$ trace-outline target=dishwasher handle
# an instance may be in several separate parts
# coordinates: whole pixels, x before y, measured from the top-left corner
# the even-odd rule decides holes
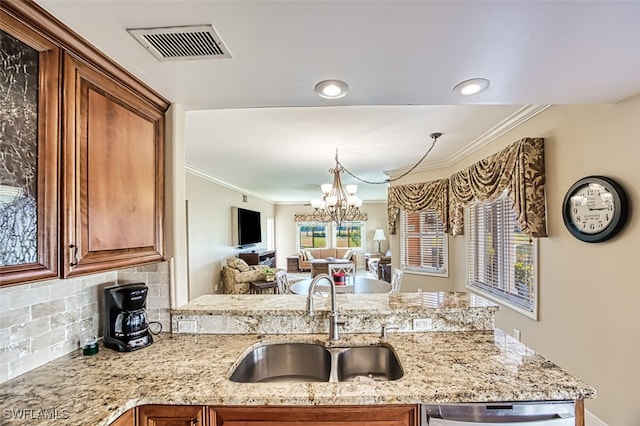
[[[532,418],[529,420],[522,418],[513,421],[501,422],[493,422],[491,421],[487,422],[480,418],[472,420],[454,420],[433,418],[429,419],[427,424],[430,426],[506,426],[524,426],[528,425],[543,426],[575,426],[575,418],[558,417],[553,419],[539,420]]]
[[[422,404],[421,409],[422,425],[435,426],[523,426],[527,425],[546,426],[575,426],[575,403],[571,401],[533,401],[523,402],[486,404],[478,403],[430,405]]]

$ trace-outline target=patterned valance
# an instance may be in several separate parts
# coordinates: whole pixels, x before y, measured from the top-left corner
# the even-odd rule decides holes
[[[544,158],[544,138],[525,138],[455,174],[450,177],[449,211],[450,225],[450,234],[455,235],[462,234],[464,229],[463,214],[464,207],[474,201],[490,201],[496,199],[506,190],[513,203],[522,232],[532,237],[546,237],[545,193],[544,188],[545,179]]]
[[[415,212],[431,208],[435,209],[443,223],[445,228],[445,232],[448,232],[449,217],[449,205],[448,201],[449,191],[449,182],[448,178],[429,182],[393,186],[388,189],[388,221],[390,234],[396,234],[396,223],[399,211]]]
[[[314,218],[313,214],[295,214],[294,217],[294,222],[321,222]],[[355,221],[367,221],[368,217],[366,213],[361,213],[358,217],[353,220]]]

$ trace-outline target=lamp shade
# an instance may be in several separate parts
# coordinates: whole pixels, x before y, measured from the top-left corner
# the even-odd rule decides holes
[[[374,241],[382,241],[386,240],[383,230],[384,229],[376,229],[374,233],[373,240]]]

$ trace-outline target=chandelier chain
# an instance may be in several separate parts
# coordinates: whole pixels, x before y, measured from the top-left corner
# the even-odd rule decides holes
[[[339,175],[343,172],[362,182],[369,184],[383,184],[392,182],[400,179],[411,172],[427,157],[434,147],[437,140],[441,135],[441,133],[433,133],[429,135],[433,140],[431,146],[419,161],[405,172],[396,178],[386,180],[382,182],[370,181],[358,177],[339,162],[337,148],[335,157],[336,165],[329,170],[334,179],[332,185],[326,184],[322,186],[323,196],[322,200],[317,199],[311,200],[311,204],[314,209],[313,216],[315,220],[323,222],[335,222],[340,228],[342,221],[353,221],[360,217],[360,212],[359,208],[362,204],[362,200],[356,196],[357,185],[346,185],[346,192]]]
[[[354,178],[364,183],[369,184],[387,184],[399,180],[407,175],[413,171],[430,153],[435,146],[436,141],[441,135],[441,133],[433,133],[429,135],[433,140],[431,146],[419,161],[406,171],[400,175],[394,178],[389,178],[384,181],[369,181],[365,179],[358,177],[341,163],[339,162],[338,157],[336,151],[336,161],[339,166],[348,174]]]

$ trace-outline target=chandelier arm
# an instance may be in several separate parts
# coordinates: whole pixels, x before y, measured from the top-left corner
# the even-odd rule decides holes
[[[345,172],[354,178],[364,183],[371,184],[387,184],[398,180],[404,177],[415,169],[429,154],[435,146],[436,140],[442,135],[439,133],[433,133],[430,135],[433,139],[432,145],[430,147],[420,160],[409,169],[401,175],[394,178],[390,178],[383,181],[370,181],[363,179],[359,177],[354,174],[341,163],[338,160],[336,154],[336,160],[340,167],[342,167]]]

